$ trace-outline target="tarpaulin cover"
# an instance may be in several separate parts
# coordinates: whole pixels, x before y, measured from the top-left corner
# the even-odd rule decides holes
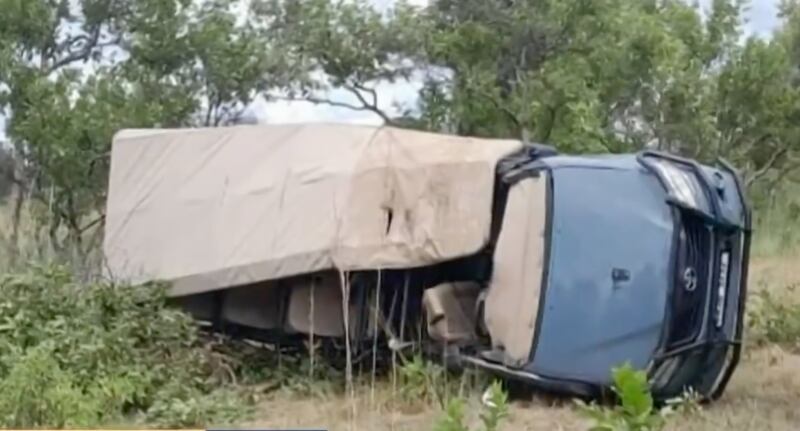
[[[529,361],[539,310],[542,278],[545,262],[546,213],[547,173],[543,172],[539,176],[526,178],[513,185],[509,192],[501,228],[493,258],[494,266],[490,286],[485,303],[485,322],[494,347],[503,352],[505,365],[519,368]]]
[[[116,135],[113,142],[104,249],[110,277],[134,283],[155,280],[172,281],[172,294],[178,296],[330,269],[351,270],[417,267],[472,254],[488,242],[496,165],[498,160],[523,146],[519,141],[466,138],[384,127],[348,125],[312,124],[240,126],[221,128],[153,130],[123,130]]]

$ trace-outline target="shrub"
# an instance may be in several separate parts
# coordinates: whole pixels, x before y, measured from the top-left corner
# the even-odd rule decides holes
[[[780,344],[794,351],[800,351],[800,305],[782,300],[778,298],[768,290],[762,290],[753,294],[753,303],[748,312],[748,325],[753,339],[757,342],[767,342]],[[790,286],[787,290],[794,290],[796,286]]]
[[[498,429],[500,424],[508,415],[508,395],[503,389],[499,381],[494,381],[487,392],[488,397],[484,402],[485,409],[481,412],[480,417],[486,431],[494,431]]]
[[[451,398],[464,396],[468,392],[480,385],[485,385],[484,373],[476,373],[471,370],[463,370],[459,372],[448,371],[445,367],[434,362],[423,359],[421,355],[416,355],[411,360],[404,363],[399,370],[400,396],[403,401],[410,404],[434,405],[438,408],[445,408]]]
[[[650,392],[646,372],[634,370],[628,363],[612,371],[614,385],[613,389],[619,400],[619,405],[610,408],[593,404],[589,406],[579,401],[579,406],[583,414],[593,422],[592,431],[651,431],[663,429],[664,423],[664,418],[662,413],[655,408],[653,398]]]
[[[416,355],[413,359],[403,364],[400,368],[400,394],[403,400],[407,402],[422,402],[428,404],[438,402],[441,406],[445,405],[443,399],[446,398],[446,390],[441,387],[445,385],[445,377],[446,371],[443,367],[423,359],[420,355]]]
[[[344,373],[340,370],[335,368],[323,358],[317,358],[313,366],[309,356],[302,356],[293,355],[282,357],[280,361],[269,361],[272,365],[263,364],[260,368],[261,378],[252,378],[251,381],[269,381],[271,388],[278,388],[286,394],[297,396],[307,396],[321,398],[331,394],[342,393],[346,387],[346,381]],[[249,366],[252,374],[254,367]]]
[[[796,227],[796,222],[800,216],[800,199],[795,198],[800,195],[798,191],[798,183],[788,182],[770,190],[755,190],[750,194],[753,199],[755,229],[757,233],[753,238],[753,253],[757,256],[775,256],[787,253],[796,253],[800,244],[800,233]]]
[[[434,431],[468,431],[468,427],[465,423],[464,407],[465,403],[463,399],[459,398],[453,398],[448,402],[444,416],[440,418],[434,427]]]
[[[487,391],[483,404],[483,408],[480,414],[480,419],[482,426],[481,431],[497,431],[501,423],[508,415],[508,395],[503,389],[499,381],[494,381]],[[460,397],[451,398],[447,405],[444,416],[435,424],[434,431],[470,431],[470,428],[466,425],[464,409],[465,403],[464,399]]]
[[[100,422],[105,411],[101,409],[99,397],[85,398],[74,375],[64,371],[53,357],[52,352],[44,345],[27,350],[23,355],[7,358],[13,361],[9,372],[0,383],[0,419],[4,426],[20,426],[47,425],[60,428],[67,427],[87,427]]]
[[[201,342],[195,325],[189,316],[166,306],[165,289],[161,286],[130,287],[104,283],[78,284],[66,270],[57,268],[34,268],[26,273],[0,277],[0,419],[1,427],[38,427],[93,426],[118,423],[144,422],[167,426],[187,426],[229,422],[246,411],[247,399],[241,391],[235,390],[226,378],[230,374],[218,372],[219,362]]]

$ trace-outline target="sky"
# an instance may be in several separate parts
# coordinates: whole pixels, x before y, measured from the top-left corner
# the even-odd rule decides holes
[[[344,122],[368,124],[378,124],[382,121],[373,113],[323,105],[315,105],[309,102],[293,101],[267,102],[260,99],[250,107],[250,113],[261,122],[278,123],[291,123],[317,121],[332,122]],[[416,82],[385,83],[377,84],[376,89],[379,96],[378,105],[385,112],[396,114],[405,109],[414,108],[420,83]],[[779,0],[751,0],[746,16],[745,30],[747,34],[768,37],[778,25],[777,12]],[[329,98],[337,101],[355,103],[354,97],[343,90],[334,90],[327,94]],[[392,5],[396,0],[370,0],[377,7],[384,10]],[[4,141],[5,119],[0,114],[0,141]],[[410,0],[411,4],[425,5],[428,0]],[[701,7],[708,8],[712,0],[700,0]]]
[[[778,11],[779,0],[751,0],[748,13],[748,22],[746,26],[748,33],[763,36],[768,36],[772,33],[778,25],[777,15]],[[710,0],[705,0],[704,3],[710,3]]]

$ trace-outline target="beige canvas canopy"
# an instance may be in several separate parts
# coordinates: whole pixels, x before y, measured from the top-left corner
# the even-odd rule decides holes
[[[136,283],[155,279],[173,281],[172,295],[185,295],[330,269],[349,270],[417,267],[472,254],[484,246],[489,238],[495,167],[500,158],[522,147],[519,141],[466,138],[383,127],[317,124],[309,125],[267,125],[198,129],[151,130],[123,130],[116,135],[113,143],[104,249],[110,277]]]

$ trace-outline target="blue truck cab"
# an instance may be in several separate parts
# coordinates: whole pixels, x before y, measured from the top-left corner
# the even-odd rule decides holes
[[[499,166],[499,202],[516,183],[530,177],[545,178],[546,204],[541,279],[530,277],[524,282],[538,289],[538,305],[529,353],[525,361],[506,361],[496,345],[461,355],[465,361],[548,389],[593,396],[611,385],[611,369],[626,363],[648,372],[654,394],[660,398],[674,397],[690,387],[706,398],[714,399],[722,393],[740,358],[750,243],[751,218],[738,174],[724,160],[714,167],[659,152],[646,151],[639,154],[592,156],[565,156],[538,147],[529,157],[518,158]],[[496,211],[503,213],[502,203]]]

